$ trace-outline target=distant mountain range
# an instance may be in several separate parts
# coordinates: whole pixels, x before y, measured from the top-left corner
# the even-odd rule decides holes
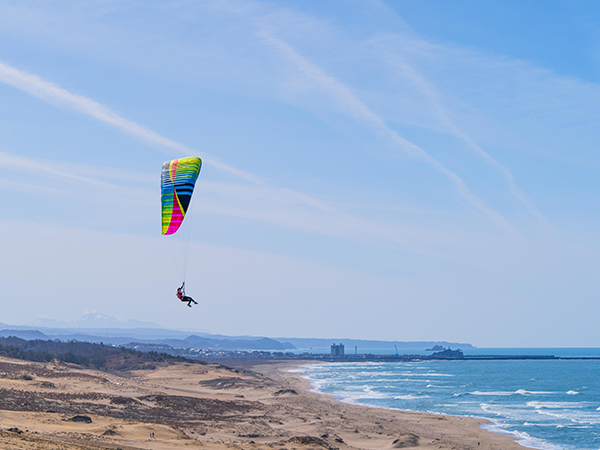
[[[373,349],[389,349],[392,354],[396,347],[400,349],[427,349],[436,345],[451,348],[474,348],[471,344],[440,341],[413,341],[409,342],[397,341],[366,340],[331,338],[276,338],[249,336],[230,336],[168,329],[154,323],[134,320],[122,320],[96,312],[91,312],[74,321],[68,322],[42,318],[27,326],[13,326],[0,323],[0,337],[14,336],[29,340],[37,339],[46,340],[76,341],[120,345],[135,343],[146,344],[168,345],[172,347],[223,350],[250,350],[283,351],[302,349],[310,350],[327,349],[334,343],[343,343],[346,347],[346,353],[352,353],[355,346],[363,352]]]
[[[145,322],[131,319],[125,320],[118,319],[113,317],[96,312],[91,312],[74,321],[69,322],[61,321],[43,317],[35,320],[32,324],[34,327],[55,328],[159,328],[164,328],[154,322]]]

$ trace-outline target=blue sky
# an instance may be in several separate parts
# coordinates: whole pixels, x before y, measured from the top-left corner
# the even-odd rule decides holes
[[[192,1],[105,1],[78,2],[0,1],[0,293],[3,323],[28,324],[40,316],[69,321],[91,311],[174,327],[228,334],[470,342],[478,346],[600,346],[598,270],[600,266],[599,212],[600,7],[591,2],[367,1],[326,2]],[[175,299],[183,237],[160,236],[159,178],[162,161],[188,155],[199,155],[205,161],[185,226],[191,237],[186,284],[200,305],[190,310]]]

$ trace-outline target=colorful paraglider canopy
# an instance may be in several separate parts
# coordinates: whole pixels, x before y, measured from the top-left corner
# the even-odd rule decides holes
[[[162,232],[163,235],[169,235],[175,233],[179,228],[183,220],[189,206],[194,188],[202,163],[200,157],[184,157],[163,163],[161,181]]]

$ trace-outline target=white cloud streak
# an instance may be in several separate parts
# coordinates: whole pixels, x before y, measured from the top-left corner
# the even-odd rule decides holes
[[[62,106],[81,113],[114,127],[125,133],[135,137],[158,148],[170,150],[169,155],[179,154],[190,155],[200,155],[205,163],[251,182],[259,184],[264,181],[260,178],[233,167],[213,157],[189,148],[184,145],[171,140],[157,133],[119,115],[105,106],[89,98],[72,93],[54,84],[44,80],[37,76],[15,68],[3,62],[0,62],[0,82],[4,83],[27,93],[37,98],[52,104]]]
[[[0,151],[0,167],[11,170],[16,170],[36,173],[39,172],[65,179],[77,181],[101,187],[107,187],[111,185],[92,178],[81,176],[74,172],[66,172],[55,167],[55,165],[46,161],[40,161]]]
[[[213,182],[202,182],[202,189],[205,194],[202,203],[201,209],[206,212],[260,221],[288,229],[336,237],[382,248],[401,248],[414,253],[449,258],[442,248],[453,247],[457,240],[446,233],[438,233],[401,225],[358,217],[344,212],[336,211],[325,211],[313,208],[311,203],[306,202],[302,197],[297,197],[295,202],[290,202],[288,197],[283,198],[262,186],[247,186]]]
[[[409,63],[397,56],[388,58],[388,59],[394,67],[398,68],[405,77],[428,99],[433,112],[450,134],[464,142],[468,148],[474,152],[494,168],[501,174],[509,188],[510,191],[527,209],[540,223],[547,231],[551,228],[550,224],[524,192],[517,185],[511,172],[502,164],[485,151],[469,136],[458,128],[443,105],[439,92],[432,84],[418,73]]]
[[[426,163],[449,179],[454,185],[458,193],[466,200],[489,217],[493,222],[505,229],[515,231],[514,227],[502,216],[496,211],[491,208],[480,198],[473,194],[461,178],[427,153],[426,151],[404,138],[397,132],[388,127],[384,120],[370,109],[345,86],[326,73],[320,68],[299,54],[288,44],[266,32],[258,32],[259,36],[281,56],[299,70],[307,78],[313,81],[324,91],[338,102],[344,112],[356,120],[365,124],[377,134],[388,139],[396,146],[411,156]]]
[[[150,177],[146,177],[142,174],[130,171],[121,172],[111,169],[87,166],[82,164],[60,163],[43,159],[33,159],[0,151],[0,166],[6,176],[8,172],[34,174],[24,179],[20,176],[18,180],[4,179],[0,178],[0,185],[13,190],[48,197],[83,200],[87,203],[91,201],[106,204],[138,205],[142,203],[152,204],[152,196],[146,195],[149,189],[122,185],[102,180],[114,178],[136,183],[150,181]],[[57,184],[55,179],[62,180],[63,184]],[[88,174],[84,177],[81,173]],[[48,177],[54,180],[49,181]]]

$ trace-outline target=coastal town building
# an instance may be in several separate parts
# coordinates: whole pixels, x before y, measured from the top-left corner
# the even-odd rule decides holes
[[[331,347],[331,356],[334,357],[340,357],[344,356],[345,352],[344,346],[341,342],[338,346],[338,344],[332,344]]]

